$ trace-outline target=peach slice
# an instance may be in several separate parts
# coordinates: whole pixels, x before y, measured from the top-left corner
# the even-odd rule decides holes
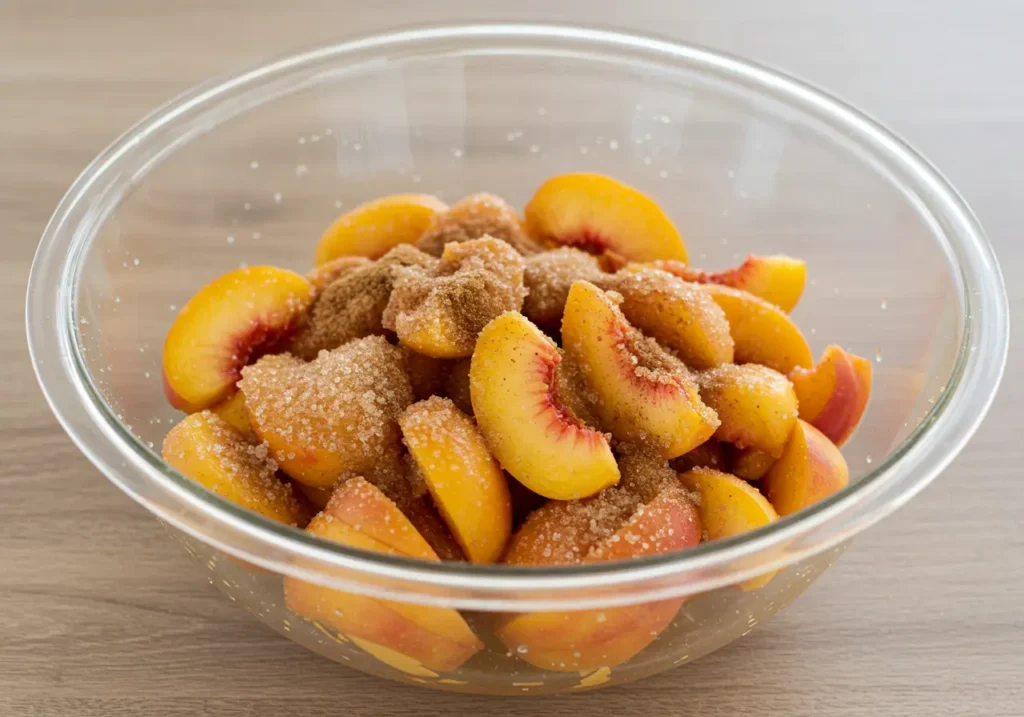
[[[340,216],[322,235],[316,248],[315,263],[317,267],[342,256],[361,256],[375,259],[382,256],[396,245],[416,242],[440,212],[444,212],[448,207],[435,196],[420,194],[398,194],[367,202]]]
[[[563,247],[528,257],[525,262],[524,282],[527,292],[522,309],[524,315],[543,329],[558,329],[561,321],[569,291],[573,283],[578,280],[587,280],[597,284],[603,275],[598,258],[581,250],[569,247]]]
[[[686,247],[678,231],[656,202],[639,191],[607,176],[591,173],[576,173],[556,176],[549,179],[538,189],[525,208],[526,226],[532,236],[550,246],[573,246],[598,255],[609,249],[629,260],[648,261],[659,259],[674,259],[686,262],[687,256]]]
[[[772,467],[764,478],[761,486],[765,495],[781,516],[786,516],[811,505],[844,487],[849,479],[848,467],[838,448],[821,432],[805,421],[799,419],[782,456]]]
[[[278,344],[295,329],[313,298],[313,287],[305,278],[293,272],[269,266],[257,266],[235,270],[212,281],[190,299],[176,318],[167,336],[163,353],[164,391],[173,407],[188,412],[195,412],[215,405],[230,394],[239,378],[241,369],[254,357]]]
[[[765,452],[752,448],[746,448],[736,452],[732,462],[730,472],[746,481],[756,481],[764,477],[775,463],[777,458]]]
[[[735,347],[735,362],[740,363],[754,363],[761,364],[785,374],[798,367],[810,368],[813,360],[809,346],[794,322],[778,307],[745,291],[715,284],[708,284],[703,287],[723,310],[730,325],[730,331]]]
[[[559,393],[559,368],[562,358],[556,345],[521,314],[508,312],[491,321],[480,334],[470,365],[470,394],[476,420],[494,456],[509,473],[532,491],[549,498],[565,500],[589,496],[619,481],[619,471],[605,435],[588,427],[573,412]]]
[[[463,242],[487,236],[504,241],[524,256],[536,253],[542,249],[526,232],[522,220],[514,209],[500,197],[486,193],[479,193],[465,197],[437,216],[417,242],[417,247],[429,254],[441,256],[446,244]]]
[[[289,577],[283,579],[287,607],[308,619],[326,624],[342,633],[379,645],[401,654],[431,670],[442,672],[456,669],[484,646],[456,610],[404,603],[336,590]],[[368,482],[356,477],[341,485],[334,493],[326,509],[309,523],[307,533],[360,549],[436,562],[439,558],[396,505]]]
[[[173,427],[164,440],[162,454],[167,462],[182,473],[222,497],[274,520],[291,525],[303,525],[308,517],[289,486],[276,477],[277,466],[269,456],[265,447],[252,444],[238,431],[211,411],[203,411],[189,416]]]
[[[341,256],[316,267],[305,275],[307,279],[318,292],[327,288],[330,284],[354,270],[369,265],[371,260],[362,256]]]
[[[433,397],[409,407],[399,418],[404,440],[426,483],[441,515],[471,562],[490,563],[499,560],[511,533],[512,507],[506,478],[497,462],[491,455],[483,437],[472,419],[461,411],[448,399]]]
[[[440,515],[429,496],[424,495],[420,498],[406,502],[401,505],[401,510],[442,561],[466,561],[466,557],[461,547]]]
[[[652,441],[665,459],[681,455],[707,440],[719,425],[717,415],[702,402],[695,384],[684,365],[659,347],[656,342],[641,335],[628,323],[620,310],[607,294],[589,282],[578,281],[571,287],[563,318],[562,335],[567,361],[579,367],[594,398],[590,406],[604,428],[623,441]]]
[[[506,563],[518,565],[544,565],[588,563],[639,558],[692,547],[700,541],[701,531],[699,515],[682,486],[674,481],[664,485],[653,500],[641,505],[622,488],[612,488],[590,499],[568,503],[552,502],[529,517],[510,546]],[[521,659],[541,669],[563,672],[576,671],[584,672],[625,663],[649,645],[673,619],[684,600],[675,599],[610,609],[517,614],[503,618],[495,633]]]
[[[619,308],[631,324],[673,351],[690,367],[698,370],[733,362],[734,346],[729,324],[723,311],[700,286],[683,281],[666,272],[648,268],[637,268],[594,282],[603,288],[617,291],[624,298]]]
[[[710,272],[692,268],[683,263],[673,260],[654,262],[653,266],[673,274],[687,281],[704,284],[718,284],[744,290],[777,306],[787,313],[797,305],[804,289],[806,278],[806,262],[783,255],[763,256],[749,255],[740,266],[717,272]]]
[[[821,359],[812,369],[796,368],[789,374],[799,400],[801,418],[817,428],[838,446],[842,445],[854,431],[866,408],[872,385],[872,366],[870,361],[850,353],[835,345],[829,345],[825,350]]]
[[[758,364],[724,364],[699,374],[698,379],[701,397],[717,414],[721,423],[715,434],[718,440],[732,443],[741,448],[754,448],[777,458],[781,455],[797,419],[798,407],[796,394],[791,383],[784,375]]]
[[[458,358],[471,356],[479,332],[488,322],[505,311],[518,310],[522,305],[524,295],[522,258],[505,242],[487,237],[447,245],[435,270],[429,274],[407,270],[399,274],[383,317],[383,326],[396,332],[402,344],[421,354],[437,358]]]
[[[753,486],[733,475],[708,468],[695,468],[679,476],[685,486],[699,494],[698,509],[706,540],[711,541],[731,537],[764,526],[780,518],[770,502]],[[749,579],[738,585],[743,590],[754,590],[767,584],[776,574],[772,572]]]
[[[252,442],[259,442],[258,436],[250,423],[244,397],[241,391],[236,390],[230,397],[213,406],[210,410],[237,430],[248,440]]]
[[[400,443],[397,417],[413,400],[400,351],[377,336],[356,340],[330,352],[323,352],[310,364],[286,354],[267,356],[245,369],[238,388],[244,393],[252,425],[283,470],[294,479],[311,486],[324,487],[335,484],[345,472],[371,472],[380,468],[389,454],[396,453]]]

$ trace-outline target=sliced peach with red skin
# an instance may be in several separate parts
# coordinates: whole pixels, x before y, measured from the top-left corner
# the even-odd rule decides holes
[[[698,508],[701,522],[707,540],[712,541],[732,537],[764,526],[778,520],[779,516],[769,501],[754,487],[734,475],[707,468],[695,468],[680,475],[680,479],[686,487],[699,494]],[[754,590],[767,584],[775,575],[775,571],[743,581],[739,586],[742,590]]]
[[[789,373],[800,404],[800,417],[818,429],[838,446],[842,445],[854,431],[866,408],[872,385],[872,366],[869,360],[847,352],[835,345],[828,345],[818,363],[812,369],[798,368]]]
[[[763,256],[749,255],[740,266],[716,272],[699,270],[677,261],[654,261],[653,266],[673,274],[687,281],[704,284],[718,284],[744,290],[777,306],[787,313],[795,308],[803,292],[806,280],[806,263],[801,260],[782,255]]]
[[[666,272],[650,268],[639,267],[593,282],[603,288],[616,290],[624,298],[619,308],[631,324],[673,351],[690,367],[698,370],[733,362],[734,346],[729,324],[723,311],[699,285],[686,282]]]
[[[555,344],[521,314],[508,312],[491,321],[479,336],[470,364],[470,394],[476,420],[493,454],[505,470],[532,491],[549,498],[564,500],[589,496],[619,481],[619,472],[606,436],[584,424],[558,395],[558,373],[562,357]]]
[[[167,463],[213,492],[231,501],[274,520],[291,525],[304,525],[309,516],[294,495],[291,486],[276,478],[276,464],[269,458],[266,447],[253,445],[243,434],[212,412],[204,411],[190,415],[173,427],[164,440],[162,454]]]
[[[573,173],[553,177],[544,182],[525,207],[525,221],[530,235],[549,246],[573,246],[598,255],[608,250],[634,261],[649,261],[659,259],[674,259],[686,262],[687,256],[686,247],[678,231],[658,204],[636,189],[604,175],[593,173]]]
[[[730,468],[731,473],[747,481],[757,481],[765,476],[778,459],[774,456],[754,448],[738,449],[733,458]]]
[[[343,256],[361,256],[373,259],[379,258],[397,245],[416,242],[438,215],[448,207],[435,196],[423,194],[398,194],[381,198],[365,203],[342,215],[323,233],[316,249],[315,264],[319,266]]]
[[[846,462],[839,450],[827,437],[812,425],[799,419],[782,456],[772,467],[762,481],[761,488],[767,498],[781,516],[789,515],[813,504],[843,488],[849,481],[849,472]]]
[[[654,340],[644,337],[629,324],[618,307],[606,293],[589,282],[577,281],[570,290],[562,323],[562,338],[567,360],[578,366],[590,391],[596,399],[590,407],[603,427],[621,441],[652,442],[666,459],[681,455],[707,440],[719,426],[717,415],[701,401],[696,384],[683,364],[659,347]]]
[[[190,299],[176,318],[166,338],[163,354],[163,376],[165,392],[173,407],[190,413],[212,407],[229,396],[240,376],[240,371],[254,357],[278,345],[295,330],[313,298],[313,287],[305,278],[293,272],[269,266],[255,266],[232,271],[210,282]]]
[[[611,513],[621,526],[609,536],[596,540],[597,534],[591,528],[592,520],[572,520],[567,513],[576,510],[586,519],[587,505],[596,506],[605,494],[580,502],[580,506],[553,502],[531,515],[510,547],[506,563],[518,565],[542,565],[592,563],[613,560],[627,560],[689,548],[700,542],[701,528],[698,513],[682,486],[675,482],[665,485],[652,501],[638,506],[616,505],[622,496],[607,505],[598,506],[595,519],[599,524]],[[657,602],[615,608],[511,615],[502,620],[495,634],[521,659],[539,668],[559,672],[585,672],[603,667],[613,667],[630,659],[647,647],[674,618],[684,599],[671,599]],[[608,492],[622,492],[618,487]]]
[[[454,670],[482,648],[482,644],[456,610],[393,601],[338,590],[307,582],[289,576],[284,578],[284,591],[288,608],[308,619],[325,624],[341,632],[392,650],[429,669],[441,672]],[[357,477],[344,483],[333,494],[327,508],[310,522],[306,532],[348,546],[380,553],[436,562],[439,558],[398,507],[371,484]]]
[[[796,324],[777,306],[745,291],[715,284],[709,284],[702,286],[723,310],[730,325],[730,333],[734,342],[734,359],[736,363],[760,363],[786,375],[796,367],[810,368],[813,362],[810,348]]]
[[[698,375],[701,397],[708,406],[715,410],[721,423],[715,433],[716,438],[743,448],[754,448],[775,457],[781,455],[797,419],[798,407],[796,394],[788,378],[775,370],[756,364],[723,364]]]
[[[492,563],[499,559],[511,534],[512,518],[512,505],[506,478],[500,466],[490,453],[483,437],[473,420],[454,406],[451,400],[435,397],[411,405],[399,418],[405,443],[425,480],[436,506],[469,560],[478,563]]]

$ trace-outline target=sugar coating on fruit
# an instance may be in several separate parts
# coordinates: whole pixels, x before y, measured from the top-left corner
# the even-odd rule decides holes
[[[401,271],[426,271],[437,265],[437,260],[410,245],[404,244],[392,249],[377,261],[352,269],[330,284],[322,293],[311,309],[308,322],[294,338],[289,348],[292,353],[306,360],[312,360],[320,351],[334,349],[354,339],[385,333],[382,318],[391,296],[397,273]]]
[[[303,476],[293,474],[295,468],[323,457],[329,458],[339,474],[345,470],[359,471],[376,468],[394,450],[398,440],[397,416],[412,402],[412,392],[404,370],[401,353],[382,337],[368,337],[350,342],[332,351],[323,351],[310,364],[290,355],[267,356],[245,370],[238,387],[244,392],[254,426],[262,438],[270,443],[276,459],[294,477],[302,480]]]
[[[398,270],[389,302],[383,315],[383,326],[397,333],[401,342],[420,352],[437,357],[452,358],[470,356],[482,327],[506,311],[515,311],[521,307],[525,291],[523,284],[523,261],[520,255],[505,242],[489,237],[447,246],[438,265],[430,273],[411,268]]]
[[[796,394],[788,378],[776,371],[758,364],[724,364],[697,375],[701,395],[706,404],[715,409],[721,422],[715,434],[719,440],[730,442],[741,448],[755,448],[776,457],[780,456],[797,419],[798,409]]]
[[[588,280],[596,283],[603,275],[598,258],[576,248],[564,247],[537,254],[526,259],[524,282],[528,293],[524,301],[522,311],[524,315],[539,325],[547,327],[557,327],[560,323],[571,286],[576,280]]]
[[[645,503],[651,501],[667,486],[677,483],[677,473],[660,454],[656,447],[637,443],[628,443],[622,442],[615,447],[619,457],[617,461],[621,475],[619,487],[634,494]]]
[[[341,256],[315,268],[306,274],[307,280],[318,290],[324,290],[331,284],[355,269],[364,267],[370,264],[372,260],[361,256]]]
[[[289,485],[277,478],[278,465],[270,455],[267,445],[252,443],[229,424],[211,411],[203,411],[188,416],[175,426],[165,437],[162,453],[166,461],[210,490],[245,507],[273,518],[294,524],[303,512]]]
[[[539,252],[542,248],[528,236],[517,212],[501,198],[493,194],[477,193],[466,197],[455,203],[445,212],[439,214],[415,245],[426,253],[440,257],[446,244],[464,242],[488,236],[505,241],[523,256]]]
[[[693,535],[692,539],[684,541],[690,545],[697,544],[701,529],[697,509],[690,493],[676,479],[662,484],[660,490],[648,501],[641,503],[623,525],[610,537],[594,545],[586,556],[586,561],[597,561],[619,559],[628,559],[659,554],[680,548],[680,541],[684,534]],[[669,515],[683,515],[684,523],[670,519]]]
[[[471,363],[470,359],[459,359],[452,364],[445,380],[443,395],[452,400],[456,407],[469,415],[473,415],[473,409],[470,391],[470,369]]]

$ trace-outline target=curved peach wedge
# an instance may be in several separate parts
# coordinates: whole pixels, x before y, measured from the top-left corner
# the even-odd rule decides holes
[[[758,364],[724,364],[697,375],[701,396],[705,403],[717,413],[721,424],[714,435],[720,440],[731,443],[741,448],[754,448],[775,457],[781,455],[797,418],[798,410],[797,397],[792,385],[784,375]]]
[[[368,473],[380,468],[389,453],[396,453],[401,443],[397,417],[412,401],[412,394],[400,351],[381,337],[375,336],[352,341],[330,352],[325,351],[309,364],[288,354],[271,355],[244,369],[239,388],[244,393],[251,423],[283,470],[294,479],[315,487],[332,486],[347,472]]]
[[[844,487],[849,479],[848,466],[838,448],[823,434],[811,425],[799,419],[782,456],[767,473],[761,485],[764,494],[781,516],[788,515],[811,505]]]
[[[425,480],[435,504],[470,561],[478,563],[490,563],[499,560],[511,533],[512,509],[508,485],[504,473],[490,453],[483,437],[473,420],[454,406],[450,400],[436,397],[411,405],[399,418],[405,443]]]
[[[872,385],[872,366],[870,361],[850,353],[835,345],[828,345],[820,361],[812,369],[798,368],[789,373],[800,404],[800,417],[814,426],[838,446],[842,445],[854,431],[867,405]]]
[[[398,194],[367,202],[340,216],[322,235],[316,248],[315,264],[319,266],[343,256],[361,256],[375,259],[381,257],[396,245],[416,242],[437,216],[448,207],[435,196],[422,194]]]
[[[674,259],[686,262],[687,256],[686,247],[678,231],[657,203],[636,189],[604,175],[592,173],[574,173],[552,177],[542,184],[525,208],[525,221],[530,235],[550,246],[572,246],[597,254],[609,249],[629,260],[648,261],[659,259]]]
[[[744,480],[753,481],[759,480],[765,476],[778,459],[774,456],[754,448],[749,448],[736,451],[729,472]]]
[[[700,542],[701,528],[698,514],[681,484],[666,484],[649,503],[638,505],[617,487],[589,499],[570,503],[552,502],[529,517],[513,541],[505,562],[518,565],[574,564],[638,558],[692,547]],[[495,634],[523,660],[542,669],[562,672],[575,671],[583,672],[624,663],[648,646],[672,620],[684,600],[672,599],[640,605],[594,610],[517,614],[503,619]]]
[[[165,438],[162,450],[163,458],[179,471],[220,496],[274,520],[291,525],[303,525],[308,517],[289,486],[276,477],[276,464],[269,458],[265,447],[252,445],[239,431],[210,411],[204,411],[188,416],[172,428]]]
[[[562,323],[562,337],[567,360],[579,367],[595,399],[590,407],[604,427],[618,439],[626,441],[652,442],[666,459],[679,456],[707,440],[719,425],[718,416],[701,401],[696,385],[683,364],[633,328],[605,292],[587,281],[577,281],[570,290]]]
[[[285,576],[284,589],[287,607],[308,619],[323,623],[343,633],[391,650],[428,669],[441,672],[456,669],[484,646],[456,610],[397,602],[337,590]],[[354,478],[341,485],[334,493],[325,510],[310,522],[306,532],[355,548],[437,562],[438,557],[397,506],[372,485],[361,478]]]
[[[564,500],[589,496],[619,481],[619,471],[605,435],[586,426],[559,395],[558,371],[562,358],[556,345],[521,314],[508,312],[491,321],[480,334],[470,365],[470,394],[476,420],[494,456],[509,473],[532,491],[549,498]]]
[[[745,291],[715,284],[708,284],[703,287],[723,310],[730,325],[730,332],[734,342],[736,363],[754,363],[761,364],[785,374],[798,367],[810,368],[813,362],[811,350],[802,334],[793,321],[778,307]]]
[[[236,390],[232,395],[214,406],[210,410],[237,430],[248,440],[258,443],[258,437],[249,420],[243,392]]]
[[[708,468],[695,468],[679,476],[685,486],[699,494],[698,508],[702,525],[708,541],[726,538],[759,528],[777,520],[779,516],[771,504],[757,489],[733,475]],[[739,587],[744,590],[754,590],[768,583],[775,575],[775,571],[746,580]]]
[[[603,288],[616,290],[623,298],[620,308],[627,320],[634,326],[672,350],[690,367],[698,370],[733,362],[734,346],[729,324],[723,311],[701,287],[684,281],[665,272],[649,268],[637,268],[594,282]]]
[[[721,271],[713,272],[699,270],[677,261],[654,262],[653,266],[673,274],[689,282],[705,284],[718,284],[746,291],[777,306],[787,313],[796,307],[803,292],[806,280],[806,262],[783,255],[762,256],[750,255],[739,266]]]
[[[305,278],[293,272],[269,266],[255,266],[232,271],[210,282],[190,299],[176,318],[167,336],[163,352],[163,372],[165,393],[174,407],[187,412],[195,412],[215,405],[230,394],[239,378],[241,370],[253,356],[264,352],[287,337],[296,327],[313,298],[313,287]]]

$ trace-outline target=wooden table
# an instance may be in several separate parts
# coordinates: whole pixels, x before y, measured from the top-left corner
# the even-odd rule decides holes
[[[0,364],[5,372],[0,437],[5,466],[0,475],[0,715],[320,715],[519,714],[525,709],[552,715],[587,714],[1008,716],[1024,714],[1024,611],[1020,408],[1024,400],[1019,350],[1013,353],[1001,395],[983,429],[943,478],[899,514],[872,530],[792,608],[738,643],[687,667],[626,688],[527,703],[426,693],[342,670],[266,630],[202,583],[160,526],[113,487],[79,454],[51,417],[32,378],[23,338],[23,291],[28,265],[45,220],[70,182],[91,157],[138,116],[196,81],[293,49],[391,25],[455,19],[529,19],[598,22],[683,37],[783,67],[849,98],[903,134],[939,165],[974,205],[998,250],[1017,315],[1024,311],[1021,181],[1024,46],[1019,37],[1024,7],[1009,0],[822,1],[561,2],[520,0],[513,11],[445,1],[372,4],[329,1],[186,0],[170,3],[94,0],[88,3],[10,0],[0,7],[0,232]]]

